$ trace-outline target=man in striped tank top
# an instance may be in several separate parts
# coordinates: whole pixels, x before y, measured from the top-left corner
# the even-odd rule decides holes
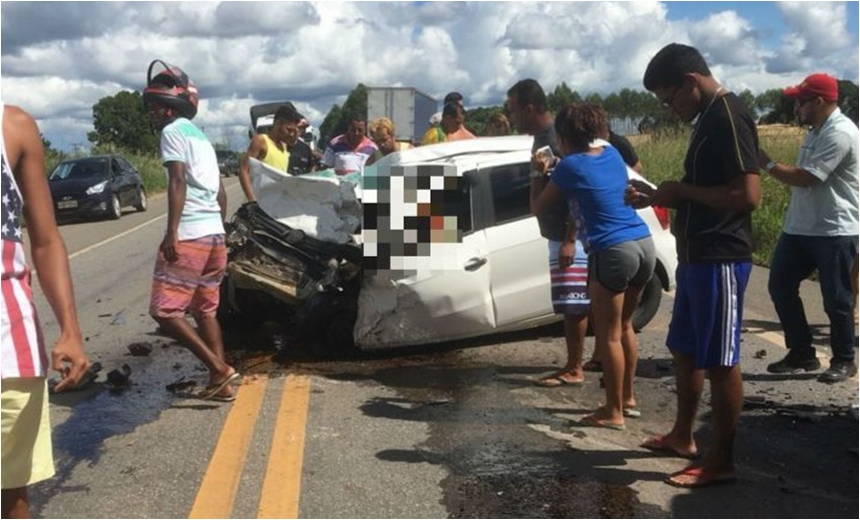
[[[53,477],[54,473],[48,406],[46,375],[48,360],[33,300],[30,271],[25,260],[21,217],[25,217],[31,245],[31,254],[44,294],[54,313],[60,328],[60,336],[51,351],[51,367],[60,373],[61,379],[54,389],[59,392],[76,386],[87,372],[90,364],[84,352],[76,311],[67,252],[56,225],[51,197],[46,179],[44,150],[37,125],[32,117],[21,108],[0,105],[2,120],[2,138],[0,142],[2,161],[2,334],[0,352],[2,383],[2,518],[29,518],[28,485]]]

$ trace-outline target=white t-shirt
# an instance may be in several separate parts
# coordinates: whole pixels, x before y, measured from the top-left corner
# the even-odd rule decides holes
[[[161,137],[161,158],[168,176],[166,162],[181,162],[185,164],[186,198],[180,220],[178,231],[178,240],[190,240],[214,234],[223,234],[224,230],[217,198],[221,181],[215,150],[203,132],[186,118],[178,118],[163,129]]]
[[[785,219],[784,230],[786,234],[809,236],[857,236],[860,225],[858,210],[860,203],[860,187],[858,183],[858,128],[837,108],[819,128],[808,133],[800,150],[797,165],[817,178],[818,182],[809,187],[792,187],[790,200]]]

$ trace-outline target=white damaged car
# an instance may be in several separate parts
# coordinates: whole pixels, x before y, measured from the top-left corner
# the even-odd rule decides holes
[[[539,326],[560,320],[552,311],[546,241],[529,209],[531,136],[512,136],[467,140],[415,148],[387,156],[361,174],[338,178],[330,170],[300,177],[281,174],[252,159],[251,172],[258,203],[243,206],[233,218],[228,230],[229,264],[222,300],[233,314],[287,321],[307,340],[321,340],[330,350],[373,349],[443,342]],[[658,263],[633,319],[638,331],[648,324],[659,309],[662,293],[675,288],[676,251],[666,209],[648,208],[638,211],[652,231]]]

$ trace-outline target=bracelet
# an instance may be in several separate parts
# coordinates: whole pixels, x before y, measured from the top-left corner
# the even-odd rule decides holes
[[[537,170],[531,170],[529,177],[532,179],[538,179],[544,177],[544,175],[541,171]]]
[[[777,165],[777,162],[772,160],[766,164],[765,169],[768,173]]]

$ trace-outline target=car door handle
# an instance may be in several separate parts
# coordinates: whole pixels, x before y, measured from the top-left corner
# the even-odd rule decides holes
[[[488,261],[486,257],[476,257],[468,260],[464,268],[467,271],[474,271],[485,265]]]

